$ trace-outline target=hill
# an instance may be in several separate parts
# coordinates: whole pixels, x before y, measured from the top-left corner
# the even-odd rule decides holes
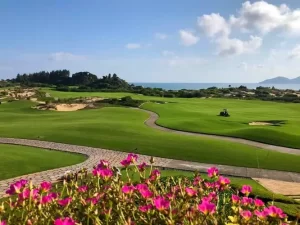
[[[259,83],[262,84],[300,84],[300,76],[296,78],[292,79],[291,79],[284,77],[278,76],[280,77],[277,77],[265,80]]]

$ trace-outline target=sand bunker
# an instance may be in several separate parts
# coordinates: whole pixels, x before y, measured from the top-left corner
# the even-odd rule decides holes
[[[41,104],[46,104],[45,101],[38,101],[38,99],[36,98],[30,98],[31,101]]]
[[[83,109],[88,105],[86,104],[57,104],[55,107],[57,112],[58,111],[76,111],[82,109]]]
[[[250,122],[249,125],[254,126],[265,126],[274,125],[272,123],[264,122]]]
[[[75,111],[86,108],[89,105],[85,104],[43,104],[36,106],[32,107],[32,108],[41,110],[45,110],[62,111]]]

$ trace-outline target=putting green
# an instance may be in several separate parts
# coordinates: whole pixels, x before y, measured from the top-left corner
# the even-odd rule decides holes
[[[38,148],[21,146],[14,145],[0,144],[0,157],[1,161],[0,166],[0,180],[6,179],[23,175],[47,170],[62,167],[71,165],[83,162],[86,158],[85,156],[77,154],[67,153],[68,152],[52,151]]]
[[[5,104],[0,106],[0,136],[5,137],[15,137],[31,139],[38,139],[57,142],[112,149],[162,157],[218,164],[223,164],[256,168],[259,162],[260,168],[283,170],[284,171],[295,171],[300,172],[300,156],[286,154],[264,150],[241,144],[197,137],[173,134],[153,129],[144,125],[144,121],[150,116],[147,113],[132,109],[117,107],[113,107],[91,110],[84,110],[72,112],[41,111],[29,108],[34,104],[28,101],[18,101]]]

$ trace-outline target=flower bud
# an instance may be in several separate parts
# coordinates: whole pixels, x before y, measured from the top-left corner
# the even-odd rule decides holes
[[[154,158],[155,157],[151,156],[150,161],[151,164],[154,164],[155,160],[154,162]]]

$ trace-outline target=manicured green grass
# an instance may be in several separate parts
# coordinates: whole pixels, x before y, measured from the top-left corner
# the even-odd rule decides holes
[[[60,92],[53,90],[43,89],[55,97],[68,98],[93,96],[110,97],[114,97],[119,98],[128,95],[136,99],[145,100],[157,100],[169,102],[177,102],[170,104],[162,104],[148,103],[143,105],[142,108],[150,110],[160,114],[160,119],[156,122],[160,125],[174,129],[188,131],[222,135],[242,138],[270,144],[295,148],[300,148],[300,118],[299,114],[300,108],[300,104],[290,103],[281,103],[265,101],[253,100],[221,99],[205,99],[195,98],[191,99],[173,98],[165,98],[146,96],[128,93],[85,92]],[[250,126],[248,122],[261,121],[273,121],[271,120],[283,121],[279,126]],[[217,116],[224,108],[228,109],[232,117],[226,118]]]
[[[87,158],[82,155],[56,151],[52,151],[44,149],[13,145],[0,144],[0,160],[1,158],[0,167],[0,180],[2,180],[27,174],[43,171],[47,170],[71,165],[83,162]]]
[[[249,167],[257,167],[257,161],[259,161],[260,168],[283,170],[300,172],[300,156],[290,155],[264,150],[241,144],[234,143],[205,138],[174,134],[161,131],[146,126],[142,123],[149,117],[147,113],[133,109],[117,107],[110,107],[99,109],[70,112],[42,111],[29,108],[35,103],[27,101],[18,101],[0,105],[0,130],[1,136],[8,137],[15,137],[31,139],[39,139],[57,142],[112,149],[162,157],[201,162]]]
[[[163,104],[147,103],[141,107],[158,113],[160,117],[157,124],[174,129],[212,134],[217,134],[227,136],[239,137],[247,139],[275,145],[291,147],[296,148],[300,148],[300,118],[299,114],[300,110],[300,104],[290,103],[280,103],[252,100],[207,99],[186,99],[185,101],[181,99],[178,103]],[[255,121],[282,121],[278,126],[250,126],[249,123]],[[225,108],[227,108],[231,116],[229,117],[221,117],[217,115]]]

